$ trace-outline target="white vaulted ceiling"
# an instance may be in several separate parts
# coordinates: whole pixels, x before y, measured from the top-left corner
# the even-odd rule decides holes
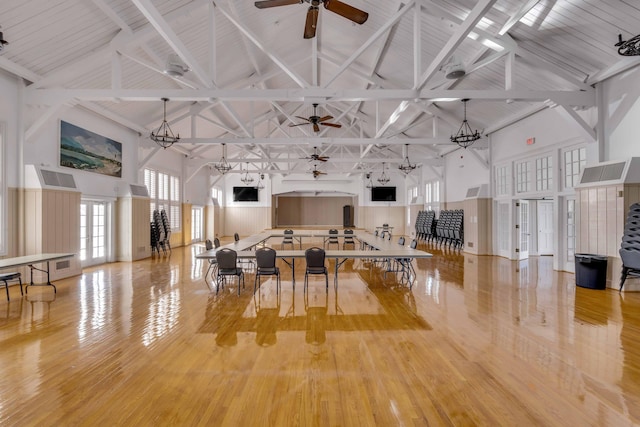
[[[422,165],[439,166],[443,155],[457,148],[448,138],[458,130],[464,113],[460,99],[469,98],[468,118],[472,128],[489,132],[553,104],[573,111],[596,105],[594,84],[638,64],[637,57],[621,57],[614,46],[620,33],[626,40],[636,35],[640,26],[640,3],[620,0],[347,0],[348,4],[370,13],[367,21],[360,26],[320,6],[316,38],[302,38],[308,2],[258,10],[250,0],[3,0],[0,4],[0,29],[10,43],[0,54],[0,67],[26,80],[26,104],[39,108],[78,105],[145,135],[162,121],[162,97],[169,97],[168,117],[171,128],[183,138],[172,148],[204,164],[220,160],[222,142],[228,143],[231,161],[250,162],[255,169],[285,174],[310,168],[304,157],[317,148],[332,159],[322,166],[329,172],[360,173],[377,168],[383,159],[393,168],[403,160],[403,146],[409,143],[411,160]],[[330,115],[342,128],[323,127],[316,133],[311,126],[288,127],[311,115],[317,102],[319,116]],[[177,54],[191,69],[176,80],[163,73],[168,55]],[[441,67],[454,57],[464,64],[468,74],[458,79],[446,79]],[[485,150],[488,143],[485,137],[471,147],[475,150]],[[143,144],[149,151],[155,146],[149,141]]]

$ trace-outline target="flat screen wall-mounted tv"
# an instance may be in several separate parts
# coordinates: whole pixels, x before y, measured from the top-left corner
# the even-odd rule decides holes
[[[258,194],[259,190],[254,187],[233,187],[233,202],[259,202]]]
[[[371,201],[380,201],[387,202],[396,201],[396,187],[372,187],[371,190]]]

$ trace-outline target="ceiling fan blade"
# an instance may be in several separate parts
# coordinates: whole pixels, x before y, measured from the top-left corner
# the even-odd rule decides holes
[[[304,38],[307,39],[314,38],[316,34],[316,28],[318,19],[319,9],[317,6],[310,6],[308,10],[306,20],[304,32]]]
[[[304,120],[311,123],[312,121],[308,118],[300,116],[293,116],[302,120]]]
[[[324,7],[329,10],[346,18],[354,22],[359,24],[363,24],[368,18],[368,13],[344,3],[337,0],[324,0]]]
[[[328,158],[320,157],[315,160],[317,160],[323,162],[327,162]]]
[[[257,1],[254,3],[257,8],[269,8],[279,6],[281,6],[304,3],[303,2],[302,0],[266,0],[262,1]]]
[[[341,124],[329,123],[320,123],[321,125],[328,126],[336,128],[341,128],[342,126]]]
[[[325,116],[324,116],[318,119],[318,122],[322,122],[328,120],[333,119],[333,116],[329,115]]]
[[[292,127],[294,127],[306,125],[311,124],[309,123],[301,123],[297,124],[293,123],[291,123],[287,126]]]
[[[320,130],[319,125],[317,123],[313,123],[313,126],[314,132],[319,132]]]

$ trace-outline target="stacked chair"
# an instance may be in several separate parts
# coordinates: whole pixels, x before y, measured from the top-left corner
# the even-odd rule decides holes
[[[640,277],[640,203],[635,203],[630,207],[624,229],[624,233],[622,239],[621,247],[619,251],[622,262],[622,270],[620,284],[620,291],[621,291],[628,275],[635,277]]]
[[[170,237],[171,229],[166,212],[164,209],[162,211],[154,210],[153,215],[153,220],[150,224],[150,243],[152,250],[152,252],[157,251],[159,255],[161,248],[164,253],[171,250],[169,239]]]
[[[440,216],[437,222],[435,230],[436,238],[437,242],[443,245],[453,246],[455,248],[462,248],[464,239],[463,232],[463,210],[445,210],[440,212]]]
[[[435,224],[436,224],[434,211],[419,211],[416,220],[415,228],[416,230],[416,237],[421,240],[427,241],[433,239],[435,235]]]

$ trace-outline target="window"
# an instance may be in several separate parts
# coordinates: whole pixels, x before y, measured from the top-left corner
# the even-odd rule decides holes
[[[505,195],[509,195],[508,176],[508,166],[502,166],[496,168],[495,187],[495,192],[497,196]]]
[[[536,191],[546,191],[552,189],[552,181],[553,175],[552,160],[551,156],[548,156],[536,159]]]
[[[530,192],[530,180],[529,161],[522,162],[516,163],[516,192],[521,193]]]
[[[586,148],[579,148],[564,152],[564,160],[565,180],[564,184],[565,188],[572,188],[577,185],[580,174],[586,163]]]
[[[425,188],[425,210],[432,210],[437,213],[440,209],[440,181],[432,181],[426,183]]]
[[[407,202],[406,200],[407,205],[411,204],[412,200],[418,197],[418,187],[416,186],[413,187],[410,187],[407,191]]]
[[[171,226],[172,231],[181,229],[181,208],[180,185],[180,178],[172,175],[150,169],[144,168],[144,181],[149,192],[151,209],[151,216],[150,221],[153,221],[153,212],[156,210],[165,210]]]

